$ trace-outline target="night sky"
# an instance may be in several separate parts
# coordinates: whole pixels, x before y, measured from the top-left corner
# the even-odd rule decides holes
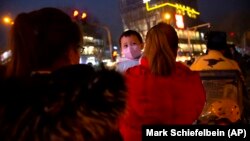
[[[117,41],[119,36],[122,31],[122,24],[119,11],[119,0],[1,0],[0,9],[0,17],[7,14],[13,17],[15,17],[18,13],[23,12],[27,12],[44,7],[48,7],[49,6],[53,7],[66,8],[75,7],[75,8],[84,10],[97,19],[101,24],[106,25],[110,28],[113,40]],[[201,13],[201,19],[205,22],[217,23],[221,21],[225,18],[225,15],[228,15],[233,12],[246,9],[244,10],[249,13],[250,5],[250,0],[198,0],[198,9]],[[2,49],[6,39],[6,38],[2,37],[5,32],[8,28],[1,23],[0,26],[0,45]]]
[[[249,14],[250,12],[250,0],[198,0],[198,9],[201,13],[200,18],[205,21],[208,22],[214,23],[216,24],[224,20],[225,20],[225,18],[232,14],[236,12],[242,11],[246,14]]]

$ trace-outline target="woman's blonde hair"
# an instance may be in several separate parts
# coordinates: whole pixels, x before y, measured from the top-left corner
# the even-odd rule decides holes
[[[171,25],[161,22],[156,25],[149,30],[146,36],[145,44],[144,56],[148,59],[149,63],[149,66],[153,74],[163,76],[167,76],[171,74],[175,68],[175,65],[178,46],[178,38],[177,34],[175,30]]]

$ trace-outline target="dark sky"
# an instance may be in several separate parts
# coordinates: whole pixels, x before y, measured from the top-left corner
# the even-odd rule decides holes
[[[15,17],[18,13],[23,12],[27,12],[44,7],[51,6],[51,7],[68,8],[74,8],[82,10],[89,12],[91,16],[98,20],[100,23],[109,27],[111,31],[112,36],[112,40],[117,41],[119,35],[122,31],[122,24],[119,12],[119,1],[117,0],[0,0],[0,13],[1,21],[2,23],[2,19],[3,15],[9,15],[13,17]],[[0,22],[0,38],[3,38],[1,34],[6,31],[6,26],[1,23]],[[4,46],[2,45],[5,44],[3,40],[6,39],[5,37],[4,39],[0,39],[0,46]]]
[[[106,25],[110,28],[113,40],[117,41],[119,36],[122,31],[122,25],[119,10],[119,0],[1,0],[0,5],[0,17],[6,14],[10,15],[14,17],[21,12],[26,12],[48,6],[58,7],[62,8],[73,7],[85,10],[90,13],[90,15],[94,16],[101,24]],[[227,15],[233,12],[245,9],[246,13],[250,11],[250,0],[198,0],[198,9],[201,13],[201,19],[205,22],[218,22],[222,20]],[[0,36],[6,30],[2,23],[0,25]],[[3,41],[0,40],[0,46],[3,46]]]
[[[250,9],[250,0],[198,0],[198,9],[201,13],[200,18],[203,20],[207,22],[218,23],[222,21],[227,17],[235,12],[243,11],[248,13],[249,15]]]

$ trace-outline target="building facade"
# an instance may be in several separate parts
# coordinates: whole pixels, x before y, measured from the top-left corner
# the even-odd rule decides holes
[[[131,29],[135,30],[141,33],[141,35],[145,38],[147,31],[153,26],[159,22],[166,22],[172,25],[176,30],[180,39],[179,48],[177,59],[181,61],[190,60],[192,56],[198,56],[204,54],[206,51],[206,47],[204,37],[204,33],[198,30],[202,27],[209,27],[209,24],[204,24],[201,22],[199,17],[201,13],[197,9],[197,0],[191,0],[193,1],[187,0],[120,0],[120,8],[123,25],[124,30]]]

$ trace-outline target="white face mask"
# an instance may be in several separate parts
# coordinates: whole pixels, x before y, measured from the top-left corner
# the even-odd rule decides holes
[[[128,47],[123,49],[122,54],[123,54],[125,58],[131,59],[135,59],[139,57],[141,55],[141,51],[140,47],[136,45],[131,45],[133,46],[128,46]]]

